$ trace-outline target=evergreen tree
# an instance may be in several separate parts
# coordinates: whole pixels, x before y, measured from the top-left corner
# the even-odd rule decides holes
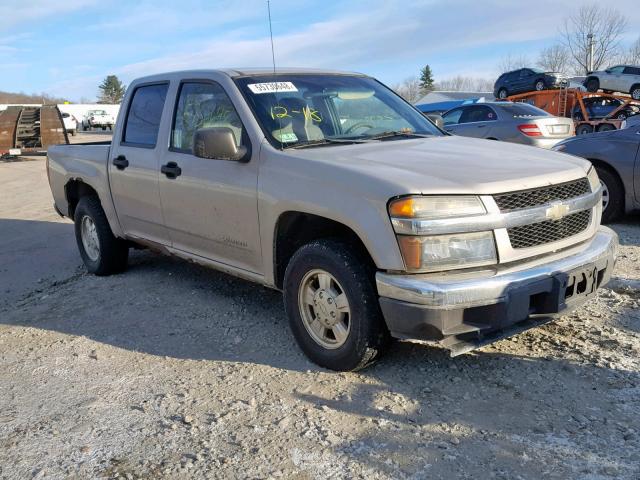
[[[119,104],[124,96],[126,88],[118,78],[116,75],[108,75],[99,86],[100,93],[98,102],[106,104]]]
[[[430,66],[426,65],[421,71],[420,78],[420,88],[423,93],[426,93],[433,90],[434,86],[434,81],[432,72]]]

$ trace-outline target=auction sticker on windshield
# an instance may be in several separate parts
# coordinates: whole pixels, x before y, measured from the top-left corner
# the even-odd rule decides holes
[[[284,92],[297,92],[298,90],[292,82],[266,82],[268,83],[247,84],[248,88],[255,94],[271,93]]]

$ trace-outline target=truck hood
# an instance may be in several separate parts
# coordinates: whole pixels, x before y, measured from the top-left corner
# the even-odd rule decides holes
[[[340,175],[339,181],[357,188],[362,188],[363,177],[376,184],[386,184],[389,194],[396,195],[413,193],[436,194],[492,194],[538,187],[565,182],[584,177],[590,165],[589,161],[539,148],[501,142],[453,136],[427,138],[394,140],[341,146],[332,146],[295,150],[284,150],[288,154],[297,158],[331,165],[331,169],[324,170],[329,175]],[[317,168],[310,168],[310,174],[323,175]]]

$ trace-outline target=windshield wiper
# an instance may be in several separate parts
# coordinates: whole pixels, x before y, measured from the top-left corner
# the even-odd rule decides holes
[[[365,138],[368,140],[382,140],[384,139],[401,137],[406,138],[428,138],[433,137],[433,135],[427,134],[422,134],[413,132],[401,131],[387,131],[371,136]]]
[[[314,140],[298,143],[294,145],[288,146],[283,147],[289,149],[298,149],[312,147],[316,146],[344,144],[353,144],[366,143],[366,141],[353,139],[345,140],[347,139],[341,139],[323,138],[325,139]]]

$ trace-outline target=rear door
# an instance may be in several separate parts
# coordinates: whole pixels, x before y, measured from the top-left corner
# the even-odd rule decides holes
[[[529,69],[524,68],[520,70],[520,74],[518,80],[518,91],[522,92],[526,92],[530,91],[534,89],[534,72]]]
[[[464,108],[463,112],[456,128],[456,134],[476,138],[489,138],[493,126],[497,119],[497,115],[493,109],[485,105],[471,105]]]
[[[160,201],[159,184],[159,153],[162,149],[158,143],[158,134],[169,84],[168,82],[138,85],[128,98],[129,102],[121,127],[115,132],[110,153],[109,166],[110,186],[119,221],[124,231],[128,235],[162,244],[169,244],[170,240],[164,223]]]
[[[207,79],[182,81],[175,96],[173,119],[171,127],[169,148],[164,148],[160,167],[179,168],[179,174],[160,175],[160,194],[162,201],[164,218],[174,248],[254,273],[262,273],[261,254],[257,205],[258,145],[252,145],[236,108],[223,87],[217,82]],[[193,136],[197,129],[223,126],[232,130],[237,144],[247,147],[253,153],[247,163],[227,160],[199,158],[193,154]]]
[[[611,90],[615,92],[619,92],[623,91],[625,87],[625,83],[624,79],[625,75],[623,75],[624,67],[622,66],[616,66],[608,69],[608,75],[605,76],[605,80],[604,84],[601,84],[601,88],[604,89]]]
[[[635,84],[640,82],[640,67],[631,67],[629,66],[624,68],[621,84],[623,90],[620,90],[625,93],[629,93],[632,86]]]

